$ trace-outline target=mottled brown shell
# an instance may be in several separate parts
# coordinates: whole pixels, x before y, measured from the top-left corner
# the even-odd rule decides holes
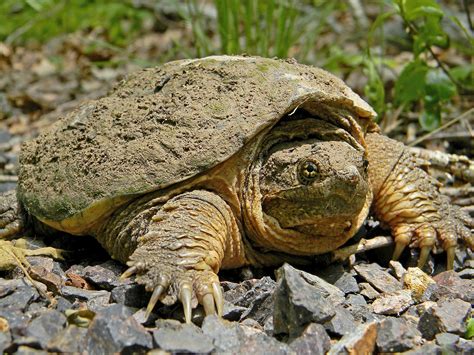
[[[372,109],[336,77],[322,70],[288,61],[242,56],[217,56],[200,59],[176,61],[154,68],[139,70],[123,82],[107,97],[85,103],[62,119],[47,133],[24,145],[20,159],[19,197],[29,212],[41,219],[60,221],[79,215],[86,219],[95,214],[92,208],[100,201],[111,201],[109,209],[130,197],[166,187],[206,171],[224,161],[237,152],[259,132],[275,123],[283,116],[299,107],[335,122],[352,133],[362,145],[366,126],[375,115]]]

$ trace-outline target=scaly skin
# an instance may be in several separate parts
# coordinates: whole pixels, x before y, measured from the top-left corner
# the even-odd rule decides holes
[[[369,177],[373,186],[374,198],[373,209],[378,219],[390,227],[396,245],[392,259],[397,260],[406,246],[420,248],[419,268],[425,264],[430,252],[440,248],[447,252],[447,268],[452,270],[454,262],[454,252],[460,238],[473,250],[474,244],[474,239],[469,227],[474,227],[474,220],[456,206],[450,205],[448,198],[440,194],[439,190],[440,184],[421,168],[428,163],[415,157],[402,144],[377,133],[369,133],[366,137],[369,159]]]

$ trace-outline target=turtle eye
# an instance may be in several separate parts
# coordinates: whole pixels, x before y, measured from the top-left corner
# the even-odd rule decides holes
[[[318,167],[316,163],[312,161],[305,161],[300,164],[298,174],[299,179],[301,183],[305,184],[309,184],[315,180],[320,175]]]

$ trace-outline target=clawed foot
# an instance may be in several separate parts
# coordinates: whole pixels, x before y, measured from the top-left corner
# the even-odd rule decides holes
[[[23,223],[23,219],[19,211],[18,205],[15,193],[14,191],[9,191],[0,195],[0,238],[10,237],[21,232],[24,226]]]
[[[188,269],[182,268],[177,265],[149,265],[145,262],[132,260],[126,264],[130,267],[122,274],[121,279],[125,279],[135,274],[137,275],[136,281],[145,286],[146,291],[153,291],[151,298],[146,309],[146,318],[148,318],[156,304],[159,300],[166,304],[173,304],[179,299],[183,306],[186,323],[191,323],[192,313],[192,309],[196,307],[199,302],[204,308],[206,315],[215,314],[222,316],[224,301],[223,293],[219,281],[218,277],[212,270],[204,270]]]
[[[468,215],[455,206],[451,206],[446,202],[439,210],[440,216],[436,218],[436,215],[420,216],[416,219],[426,219],[426,221],[419,223],[401,223],[396,225],[392,230],[395,241],[395,247],[392,259],[397,260],[400,256],[407,245],[411,247],[420,248],[420,254],[417,267],[422,268],[425,264],[431,252],[440,248],[446,252],[447,256],[447,269],[452,270],[454,266],[455,250],[458,245],[459,239],[463,240],[472,251],[474,248],[474,239],[470,228],[474,228],[474,220]]]

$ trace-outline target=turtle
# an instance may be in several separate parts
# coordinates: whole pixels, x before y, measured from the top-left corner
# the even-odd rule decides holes
[[[146,310],[148,316],[158,301],[168,304],[182,303],[186,322],[191,322],[192,310],[200,303],[207,314],[223,313],[223,295],[218,276],[220,270],[246,266],[273,266],[286,262],[307,264],[316,256],[336,250],[355,235],[370,213],[389,229],[395,244],[393,259],[398,259],[405,247],[420,248],[419,267],[423,266],[431,251],[446,251],[448,268],[453,267],[455,249],[461,240],[473,249],[472,218],[450,203],[440,192],[440,184],[425,171],[426,164],[401,143],[383,135],[375,121],[376,112],[340,79],[322,69],[298,63],[292,59],[272,59],[260,57],[223,55],[169,62],[158,67],[142,69],[132,74],[105,97],[84,103],[54,124],[48,131],[23,145],[20,156],[19,181],[16,193],[4,194],[0,209],[0,236],[6,237],[27,229],[39,232],[60,231],[74,236],[89,235],[95,237],[112,258],[128,265],[123,277],[133,277],[152,294]]]

